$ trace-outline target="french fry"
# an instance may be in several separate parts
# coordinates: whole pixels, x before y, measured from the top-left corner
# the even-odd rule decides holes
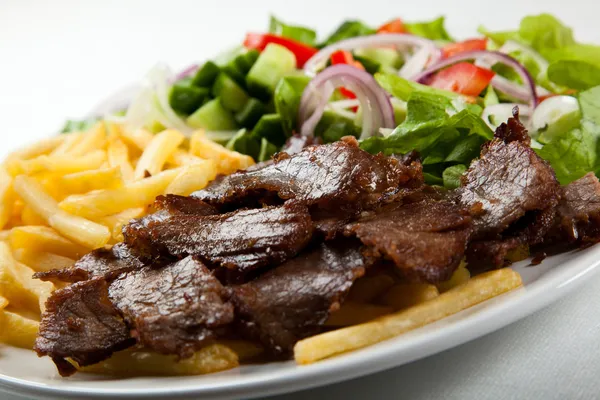
[[[77,244],[62,236],[52,228],[45,226],[23,226],[13,228],[10,233],[9,242],[12,249],[28,249],[32,251],[53,253],[74,259],[78,259],[90,250],[85,247]]]
[[[165,355],[137,350],[127,350],[115,353],[112,357],[101,363],[81,368],[82,371],[96,373],[123,376],[148,376],[195,375],[206,374],[230,369],[239,366],[238,356],[233,350],[221,344],[213,344],[201,349],[192,356],[178,361],[176,356]]]
[[[530,255],[530,251],[529,246],[528,244],[523,244],[509,251],[508,251],[505,257],[506,260],[511,262],[514,263],[527,259]]]
[[[49,153],[62,144],[67,139],[68,135],[59,135],[39,140],[32,144],[12,152],[7,156],[7,161],[16,159],[25,160]]]
[[[45,225],[46,221],[36,213],[33,210],[30,206],[26,205],[23,209],[21,215],[21,220],[24,225]]]
[[[466,264],[464,261],[455,271],[452,276],[450,280],[436,284],[438,289],[441,293],[449,290],[456,286],[457,286],[466,282],[470,279],[470,271],[466,268]]]
[[[348,295],[348,299],[357,302],[370,302],[394,285],[395,281],[392,277],[386,274],[379,274],[377,275],[364,277],[357,280],[352,287]]]
[[[509,268],[493,271],[474,277],[468,282],[452,289],[431,300],[406,309],[400,312],[383,317],[367,323],[348,327],[318,335],[299,341],[294,348],[294,358],[300,364],[306,364],[339,354],[365,347],[393,337],[436,321],[506,292],[521,286],[522,282],[519,274]]]
[[[93,151],[98,149],[103,148],[106,140],[106,133],[105,126],[104,122],[100,121],[95,124],[91,129],[84,133],[80,134],[82,136],[81,140],[72,147],[68,152],[71,156],[82,156],[88,154]]]
[[[130,130],[126,129],[121,132],[122,139],[126,141],[129,145],[138,149],[142,151],[147,147],[152,140],[153,136],[150,132],[144,129]]]
[[[9,240],[11,231],[9,230],[1,230],[0,233],[0,241],[5,241]]]
[[[400,310],[432,299],[439,295],[438,289],[434,285],[428,284],[418,284],[420,283],[410,284],[402,283],[393,286],[381,296],[380,301],[381,303],[389,306],[396,310]]]
[[[107,154],[108,162],[110,167],[116,167],[120,168],[122,176],[125,181],[129,181],[133,179],[134,170],[129,160],[129,150],[126,144],[119,138],[115,138],[110,140],[108,145]]]
[[[169,164],[171,164],[176,167],[185,166],[203,162],[205,160],[201,158],[181,150],[176,150],[168,160]]]
[[[111,167],[113,168],[108,168],[89,170],[68,174],[63,176],[58,179],[58,184],[63,191],[72,194],[86,193],[93,190],[106,189],[115,189],[123,186],[123,181],[120,167]]]
[[[234,151],[229,150],[222,146],[206,138],[201,130],[192,135],[190,142],[190,153],[204,159],[210,159],[216,161],[218,172],[224,174],[229,174],[241,169],[247,168],[255,163],[252,158]]]
[[[46,300],[54,290],[54,285],[49,282],[45,282],[32,278],[35,271],[26,265],[17,262],[15,270],[25,289],[35,294],[38,303],[39,309],[34,311],[36,316],[40,314],[36,311],[44,312]]]
[[[5,297],[1,296],[0,297],[0,311],[4,309],[8,306],[9,302]]]
[[[29,175],[44,171],[49,171],[57,173],[70,173],[99,168],[106,159],[106,152],[102,150],[96,150],[84,155],[77,156],[67,155],[43,155],[36,158],[20,162],[23,172]]]
[[[12,206],[14,201],[13,202],[14,194],[12,188],[12,178],[9,174],[4,167],[0,167],[0,229],[4,228],[12,216],[13,208]]]
[[[182,167],[182,170],[169,185],[165,191],[165,193],[187,196],[193,192],[204,188],[211,181],[216,177],[217,173],[216,165],[213,160],[201,160],[201,162]]]
[[[134,174],[134,179],[141,179],[145,177],[148,172],[151,176],[155,175],[161,171],[167,160],[184,140],[184,136],[179,132],[171,129],[167,129],[155,135],[150,142],[145,148],[136,166]]]
[[[0,311],[0,342],[2,342],[14,346],[27,349],[32,349],[39,329],[39,322],[26,317],[14,312],[8,311],[5,309]]]
[[[69,214],[58,207],[58,203],[44,191],[40,184],[32,178],[22,175],[20,175],[15,178],[13,186],[15,191],[32,210],[46,221],[53,228],[66,237],[86,247],[93,249],[103,246],[107,243],[111,236],[109,230],[104,226],[93,222],[84,218]]]
[[[264,347],[258,343],[245,340],[226,339],[222,339],[217,342],[229,348],[234,351],[237,355],[240,361],[244,361],[252,359],[264,353]]]
[[[78,143],[82,141],[83,135],[79,132],[74,132],[61,135],[66,139],[50,153],[51,156],[55,156],[64,155],[70,153],[73,148],[78,145]]]
[[[143,207],[138,207],[125,210],[119,213],[99,218],[95,221],[107,227],[111,231],[111,235],[115,242],[123,241],[122,227],[128,223],[131,219],[142,217],[145,213],[146,209]]]
[[[118,189],[96,191],[81,195],[72,195],[63,200],[59,205],[66,212],[92,219],[118,213],[124,210],[132,208],[143,207],[153,202],[156,197],[164,192],[168,186],[181,171],[180,169],[172,169],[160,173],[151,177],[129,183]]]
[[[20,248],[13,252],[16,260],[30,267],[37,272],[42,272],[54,269],[64,269],[72,266],[75,261],[74,259],[56,254],[45,252],[34,251],[28,248]]]
[[[29,280],[24,279],[24,275],[30,271],[21,271],[13,257],[7,244],[0,241],[0,295],[5,298],[11,303],[16,305],[20,308],[33,312],[39,312],[39,296],[38,287],[29,284]],[[30,280],[34,280],[31,277],[34,271],[31,271]]]
[[[395,310],[391,307],[371,304],[359,303],[350,301],[346,301],[340,308],[340,309],[331,313],[331,314],[325,323],[326,326],[341,327],[359,324],[367,322],[384,315],[392,313]]]

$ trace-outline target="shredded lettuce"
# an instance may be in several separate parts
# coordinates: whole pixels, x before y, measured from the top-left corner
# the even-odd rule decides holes
[[[449,188],[447,189],[452,189],[456,188],[460,186],[460,179],[463,174],[467,169],[466,165],[460,164],[452,166],[445,169],[442,174],[443,183],[444,187]]]
[[[334,43],[342,40],[358,36],[362,36],[374,34],[376,30],[366,25],[360,21],[354,20],[344,21],[319,47],[323,47]]]
[[[100,120],[100,118],[88,118],[90,119],[78,120],[67,120],[64,125],[60,132],[60,133],[64,133],[81,132],[86,131],[91,128],[94,124]]]
[[[453,41],[453,40],[446,30],[444,25],[445,25],[445,17],[438,17],[432,21],[412,23],[405,23],[405,27],[410,33],[415,35],[424,37],[432,40]]]
[[[301,97],[305,88],[310,81],[310,78],[303,76],[289,76],[281,79],[277,85],[275,90],[273,99],[276,111],[280,115],[285,133],[289,136],[297,129],[297,121]]]
[[[290,25],[286,24],[274,16],[270,16],[269,32],[275,34],[295,40],[303,43],[309,46],[314,46],[316,43],[316,38],[317,36],[315,31],[311,29],[302,26],[298,26]]]

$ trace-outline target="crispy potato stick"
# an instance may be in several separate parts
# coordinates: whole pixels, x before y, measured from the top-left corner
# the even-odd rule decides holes
[[[463,262],[457,269],[453,274],[450,280],[436,284],[438,291],[442,293],[451,289],[456,286],[457,286],[466,282],[470,279],[470,272],[466,267],[466,263]]]
[[[52,253],[35,251],[27,248],[22,248],[14,251],[14,256],[16,260],[30,267],[37,272],[47,271],[53,269],[62,269],[70,267],[74,264],[75,260],[67,257]]]
[[[33,159],[21,162],[22,171],[29,175],[44,171],[51,171],[57,173],[70,173],[99,168],[103,164],[106,159],[106,152],[101,150],[96,150],[84,155],[77,156],[67,155],[43,155]]]
[[[213,160],[201,160],[201,162],[183,167],[180,173],[170,184],[165,191],[165,193],[187,196],[193,192],[203,188],[216,177],[217,173],[216,165]]]
[[[121,136],[130,146],[135,147],[142,151],[147,147],[152,140],[153,136],[150,132],[144,129],[139,129],[133,130],[125,129],[121,132]]]
[[[102,374],[135,376],[148,375],[152,376],[187,375],[195,375],[206,374],[230,369],[239,366],[238,356],[233,350],[221,344],[213,344],[199,350],[191,357],[178,361],[176,356],[164,355],[138,350],[127,350],[116,353],[109,359],[101,363],[81,368],[82,371]]]
[[[136,166],[134,175],[134,179],[143,179],[146,175],[146,171],[152,176],[160,172],[167,160],[183,141],[185,137],[179,132],[171,129],[167,129],[154,136],[149,144],[145,148]]]
[[[348,299],[356,302],[370,302],[394,285],[395,281],[392,277],[386,274],[381,274],[377,275],[364,277],[356,281],[352,287],[348,296]]]
[[[52,228],[44,226],[23,226],[13,228],[10,235],[9,242],[12,249],[28,249],[32,251],[44,252],[48,252],[75,259],[78,259],[90,250],[85,247],[73,242],[62,236]]]
[[[393,337],[436,321],[506,292],[521,286],[522,282],[519,274],[508,267],[500,270],[492,271],[475,277],[465,284],[456,287],[427,302],[419,304],[400,312],[386,316],[364,324],[348,327],[318,335],[299,341],[294,348],[294,355],[297,362],[301,364],[308,364],[338,354],[365,347]]]
[[[49,153],[61,145],[65,142],[69,135],[57,135],[39,140],[32,144],[17,150],[13,152],[8,155],[7,160],[13,160],[18,159],[25,160]]]
[[[142,217],[145,213],[145,207],[139,207],[126,210],[119,213],[99,218],[95,221],[107,227],[111,232],[112,237],[116,242],[123,241],[122,227],[126,224],[132,219]]]
[[[506,254],[505,259],[510,262],[515,263],[526,259],[530,256],[530,252],[529,245],[527,244],[523,244],[511,250]]]
[[[73,132],[60,135],[65,137],[65,140],[57,147],[49,154],[52,156],[64,155],[70,153],[73,148],[79,144],[83,139],[83,135],[79,132]]]
[[[218,144],[207,139],[202,131],[198,131],[191,136],[190,143],[190,151],[192,154],[205,159],[210,159],[216,162],[219,173],[225,174],[229,174],[241,169],[247,168],[255,163],[252,158],[234,151],[229,150]]]
[[[65,175],[59,178],[58,183],[62,191],[69,194],[86,193],[93,190],[106,189],[115,189],[123,186],[123,181],[120,167],[111,167],[109,168],[97,169],[78,172]]]
[[[39,329],[39,322],[33,320],[14,312],[9,311],[5,310],[0,311],[0,342],[2,342],[14,346],[27,349],[32,349]]]
[[[9,174],[4,167],[0,167],[0,229],[4,228],[12,216],[14,199],[14,194],[12,188],[12,178]]]
[[[438,289],[434,285],[428,284],[420,284],[399,284],[395,285],[382,295],[380,299],[380,302],[394,308],[396,310],[400,310],[426,301],[434,298],[439,295]]]
[[[143,207],[153,202],[156,197],[164,192],[168,186],[181,171],[181,169],[172,169],[160,173],[151,177],[129,183],[118,189],[96,191],[81,195],[72,195],[63,200],[59,205],[64,210],[73,214],[88,218],[97,218],[118,213],[124,210],[131,208]]]
[[[224,339],[217,342],[229,348],[235,352],[238,356],[240,361],[250,360],[260,355],[264,352],[264,347],[257,343],[245,340]]]
[[[44,282],[33,278],[34,270],[24,264],[17,262],[16,265],[16,271],[24,287],[35,294],[37,298],[39,307],[38,311],[45,312],[45,304],[47,299],[54,290],[54,285],[49,282]],[[36,312],[35,314],[36,317],[40,315]]]
[[[30,206],[26,205],[23,209],[21,215],[21,220],[24,225],[46,225],[46,221],[36,213],[33,210]]]
[[[68,152],[71,155],[76,156],[80,156],[88,154],[94,150],[99,149],[104,147],[106,139],[106,133],[105,126],[104,122],[100,121],[95,124],[91,129],[84,133],[81,133],[82,139],[71,148]]]
[[[20,308],[36,313],[40,312],[39,303],[39,287],[31,284],[33,271],[29,270],[22,271],[14,259],[7,244],[0,241],[0,295],[5,298],[11,303]],[[31,272],[28,279],[24,279],[29,272]],[[43,283],[41,281],[36,282]]]
[[[3,230],[1,231],[0,232],[0,241],[5,241],[9,240],[11,231],[9,230]]]
[[[168,160],[169,163],[177,167],[182,166],[190,165],[192,164],[201,163],[206,160],[181,150],[176,150]]]
[[[107,152],[108,162],[111,167],[116,167],[120,168],[122,176],[125,181],[129,181],[133,179],[134,171],[129,159],[129,150],[126,144],[119,138],[116,138],[109,141]]]
[[[394,310],[392,307],[347,301],[342,305],[340,309],[332,313],[331,314],[325,323],[326,326],[341,327],[359,324],[367,322],[384,315],[392,313]]]
[[[9,302],[5,297],[1,296],[0,297],[0,310],[2,310],[6,308],[8,306]]]
[[[33,211],[46,221],[53,228],[66,237],[82,245],[93,249],[103,246],[107,243],[111,236],[109,230],[104,226],[88,220],[84,218],[69,214],[58,207],[58,203],[44,191],[40,184],[31,177],[20,175],[15,178],[14,183],[14,190]]]

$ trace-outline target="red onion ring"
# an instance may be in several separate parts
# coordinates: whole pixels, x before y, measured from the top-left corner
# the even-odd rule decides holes
[[[395,128],[393,109],[387,94],[377,83],[369,73],[348,65],[340,64],[328,67],[311,80],[302,95],[299,110],[299,129],[302,136],[307,137],[313,137],[315,128],[320,120],[335,89],[343,86],[354,92],[359,100],[363,114],[363,126],[360,138],[363,139],[379,133],[379,128]]]
[[[441,69],[459,62],[469,60],[473,60],[483,58],[495,61],[506,65],[512,68],[518,74],[525,85],[524,87],[515,84],[500,76],[495,75],[491,82],[494,87],[507,94],[521,100],[528,101],[533,108],[537,107],[538,101],[535,82],[525,67],[512,57],[506,54],[496,51],[479,50],[457,54],[457,55],[447,58],[436,64],[426,69],[413,79],[421,84],[434,73]]]
[[[371,35],[351,38],[337,42],[323,48],[306,62],[303,69],[307,75],[314,76],[320,68],[326,64],[332,53],[338,50],[345,50],[350,51],[359,48],[363,48],[389,46],[404,47],[408,46],[413,47],[430,47],[431,51],[430,63],[436,63],[441,57],[441,52],[431,40],[408,34],[381,34],[379,35]]]

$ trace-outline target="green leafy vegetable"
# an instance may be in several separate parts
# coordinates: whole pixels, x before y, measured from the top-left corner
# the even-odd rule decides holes
[[[444,27],[445,21],[445,17],[439,17],[434,20],[428,22],[406,23],[405,22],[405,26],[410,33],[415,35],[424,37],[433,40],[453,41],[453,40]]]
[[[270,21],[269,32],[275,34],[295,40],[303,43],[309,46],[314,46],[316,42],[316,32],[313,30],[305,27],[289,25],[284,23],[280,20],[273,16],[271,16]]]
[[[594,65],[584,61],[570,60],[560,60],[551,64],[548,69],[548,78],[556,84],[579,90],[583,90],[600,85],[600,65]]]
[[[245,154],[257,159],[260,151],[260,146],[259,142],[256,138],[252,136],[251,132],[244,128],[243,128],[238,131],[238,133],[230,139],[226,146],[227,149],[236,151],[240,153]]]
[[[287,136],[289,136],[297,129],[297,120],[300,102],[303,91],[310,81],[310,78],[303,76],[289,76],[281,79],[276,87],[274,94],[274,98],[275,108],[277,112],[281,117],[283,128]]]
[[[519,34],[520,39],[542,54],[547,57],[549,52],[558,49],[575,44],[572,29],[564,25],[552,15],[544,13],[536,16],[528,16],[523,18],[520,25]]]
[[[342,40],[358,36],[362,36],[374,34],[376,30],[370,27],[359,21],[354,20],[350,20],[342,23],[319,47],[323,47],[334,43]]]
[[[269,160],[273,154],[274,154],[278,151],[278,147],[269,142],[267,139],[263,138],[261,140],[261,144],[259,153],[258,157],[258,161],[261,162]]]
[[[483,100],[483,103],[484,107],[489,107],[487,106],[495,105],[500,103],[498,96],[492,86],[490,84],[486,90]]]
[[[100,118],[88,118],[90,119],[78,120],[67,120],[64,125],[60,132],[61,133],[65,133],[80,132],[85,131],[91,128],[94,124],[100,120]]]
[[[460,179],[463,173],[467,170],[466,166],[462,164],[451,166],[445,169],[442,174],[444,188],[445,187],[449,189],[453,189],[460,186]]]

